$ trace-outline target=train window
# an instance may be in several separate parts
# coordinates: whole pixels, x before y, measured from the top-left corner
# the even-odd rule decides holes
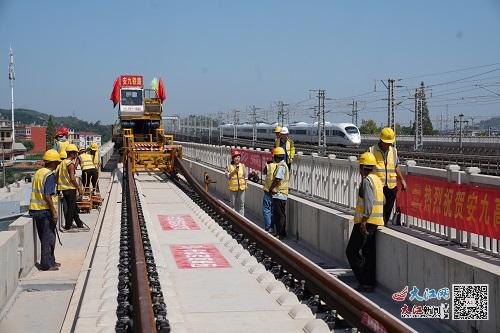
[[[291,135],[292,134],[301,135],[305,135],[307,134],[307,130],[300,130],[292,129],[294,130],[290,130]]]
[[[267,130],[265,129],[257,129],[257,133],[267,133]]]
[[[346,132],[349,134],[358,134],[359,132],[357,128],[358,127],[351,126],[349,126],[345,128]]]

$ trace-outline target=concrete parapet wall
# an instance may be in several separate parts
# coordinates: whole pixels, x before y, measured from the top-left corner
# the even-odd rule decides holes
[[[40,245],[32,219],[28,216],[22,216],[9,225],[9,231],[0,232],[0,313],[2,313],[3,308],[14,294],[17,287],[19,278],[26,277],[40,258]]]
[[[478,284],[485,283],[489,285],[489,321],[448,321],[449,325],[463,332],[473,332],[473,327],[480,332],[500,332],[500,316],[497,312],[500,307],[500,267],[461,253],[447,249],[387,228],[381,228],[377,238],[377,282],[389,292],[399,291],[405,286],[417,286],[422,293],[425,288],[438,289],[444,287],[452,288],[452,284]],[[345,267],[349,267],[344,252],[353,226],[352,216],[306,200],[295,196],[290,195],[287,205],[288,232],[289,236],[307,244],[334,261]],[[229,194],[226,188],[227,180],[221,171],[193,161],[185,160],[195,178],[202,183],[205,171],[215,183],[210,185],[210,192],[227,199]],[[250,182],[245,197],[245,210],[260,217],[262,205],[262,186]]]
[[[16,183],[9,185],[9,189],[5,188],[5,187],[0,189],[0,200],[3,201],[11,201],[24,202],[25,200],[25,192],[24,188],[25,184],[24,182],[18,182],[16,185]]]
[[[17,287],[20,262],[18,250],[19,238],[18,232],[14,231],[5,231],[0,233],[0,312],[10,298],[14,293]]]
[[[40,245],[32,218],[28,216],[22,216],[9,225],[9,231],[17,231],[19,238],[18,250],[20,257],[20,266],[19,277],[25,277],[31,270],[40,258]]]

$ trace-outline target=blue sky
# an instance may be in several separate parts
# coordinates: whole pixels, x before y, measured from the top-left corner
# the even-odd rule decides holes
[[[449,117],[461,112],[481,119],[490,115],[500,115],[500,101],[494,93],[500,93],[500,38],[500,1],[490,0],[474,1],[196,1],[26,1],[0,0],[0,62],[0,107],[8,108],[10,104],[9,83],[7,79],[8,49],[11,42],[15,53],[16,77],[16,106],[34,109],[56,115],[70,115],[74,113],[83,119],[111,123],[117,117],[108,98],[115,77],[124,73],[145,75],[146,81],[160,75],[165,81],[168,97],[165,105],[168,114],[204,114],[229,111],[234,108],[244,111],[247,106],[254,105],[266,109],[279,100],[290,103],[295,120],[307,120],[307,108],[316,103],[308,100],[310,89],[327,89],[327,96],[336,99],[328,102],[328,119],[332,121],[347,121],[350,96],[367,93],[357,98],[362,109],[359,118],[385,121],[385,89],[379,80],[374,94],[375,79],[404,78],[483,65],[491,65],[463,71],[400,81],[396,96],[403,102],[397,112],[397,119],[407,123],[412,117],[413,102],[407,98],[421,79],[428,85],[462,79],[472,75],[474,79],[458,81],[455,85],[437,85],[432,90],[432,95],[445,96],[429,102],[432,119],[445,114],[447,104]],[[462,97],[471,102],[463,104]]]

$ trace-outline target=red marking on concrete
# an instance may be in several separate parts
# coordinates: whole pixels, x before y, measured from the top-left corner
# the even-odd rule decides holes
[[[179,269],[204,268],[223,268],[232,267],[229,263],[214,245],[210,244],[190,244],[186,245],[171,245],[170,248]]]
[[[192,217],[188,214],[183,214],[163,215],[159,214],[158,217],[162,230],[199,230],[199,227]]]

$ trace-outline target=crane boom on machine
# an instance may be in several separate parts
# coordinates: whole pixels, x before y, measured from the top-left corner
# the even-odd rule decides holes
[[[173,135],[165,134],[162,120],[163,102],[166,98],[162,80],[160,79],[156,89],[145,89],[143,76],[135,75],[120,75],[115,81],[110,99],[114,102],[114,106],[118,105],[118,121],[113,127],[113,139],[116,148],[121,151],[124,161],[131,158],[132,172],[150,171],[169,172],[174,172],[174,164],[175,156],[182,157],[182,146],[173,144]]]

